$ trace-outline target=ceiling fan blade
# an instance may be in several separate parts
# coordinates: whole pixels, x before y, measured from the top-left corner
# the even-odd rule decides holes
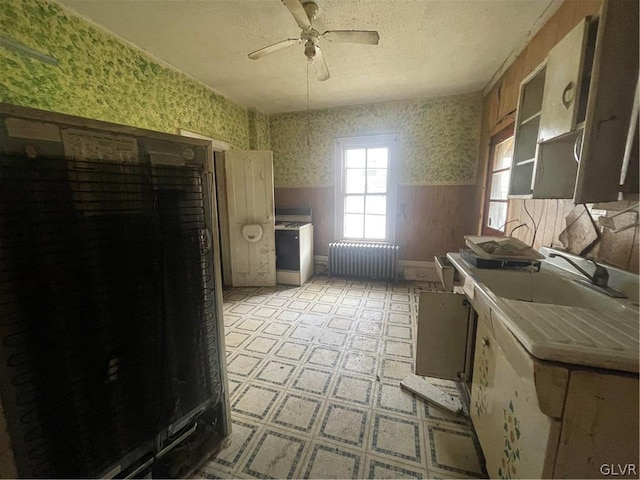
[[[271,45],[255,51],[248,54],[248,57],[255,60],[274,52],[285,48],[292,45],[301,43],[303,41],[299,39],[288,39]]]
[[[379,39],[379,35],[377,31],[349,30],[338,30],[334,31],[327,31],[322,34],[322,37],[332,42],[351,43],[375,45],[378,45]]]
[[[329,80],[330,76],[326,62],[322,52],[320,48],[321,47],[315,46],[316,52],[314,59],[314,67],[316,72],[316,76],[319,81],[324,81]]]
[[[289,10],[292,15],[301,29],[308,30],[312,28],[311,23],[308,16],[299,0],[282,0],[285,5]]]

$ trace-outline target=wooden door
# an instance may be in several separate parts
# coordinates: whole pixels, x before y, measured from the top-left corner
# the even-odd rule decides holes
[[[251,151],[231,150],[225,153],[225,165],[231,270],[231,282],[233,286],[271,286],[276,285],[275,258],[274,199],[272,151]]]

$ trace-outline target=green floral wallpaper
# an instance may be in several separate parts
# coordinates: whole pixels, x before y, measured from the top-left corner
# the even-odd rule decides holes
[[[475,180],[480,135],[482,100],[481,92],[468,94],[426,99],[363,105],[271,115],[269,119],[274,163],[275,185],[280,187],[303,186],[333,186],[334,138],[339,137],[383,133],[400,132],[402,140],[400,174],[400,183],[407,185],[442,184],[474,184]]]
[[[0,46],[0,69],[2,76],[0,87],[0,101],[20,105],[172,133],[182,128],[229,142],[237,148],[249,148],[249,130],[247,109],[208,89],[183,74],[159,64],[143,53],[125,44],[113,36],[62,9],[59,5],[41,0],[0,0],[0,31],[3,36],[57,59],[60,65],[52,66]],[[260,127],[259,141],[263,143],[264,127]]]
[[[269,115],[256,108],[249,108],[248,113],[249,141],[249,148],[253,150],[270,150]]]

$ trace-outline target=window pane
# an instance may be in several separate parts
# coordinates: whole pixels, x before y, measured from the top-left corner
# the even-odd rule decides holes
[[[345,158],[346,168],[365,168],[365,149],[347,149],[345,152]]]
[[[374,195],[376,196],[369,195],[366,199],[366,214],[377,214],[386,215],[386,195]]]
[[[510,137],[510,138],[496,145],[494,152],[493,170],[497,170],[511,167],[512,162],[514,141],[514,137]]]
[[[364,200],[365,196],[354,196],[350,195],[345,197],[345,213],[360,213],[360,214],[364,213],[364,207],[365,203]]]
[[[365,215],[365,233],[364,238],[369,239],[385,239],[386,233],[386,216],[380,215]]]
[[[344,234],[345,238],[363,238],[364,226],[364,215],[352,214],[344,214]]]
[[[507,202],[490,202],[489,208],[489,212],[487,221],[487,225],[495,230],[504,231],[506,221],[507,211]]]
[[[345,190],[346,193],[365,193],[365,169],[346,169]]]
[[[372,148],[367,150],[367,168],[388,168],[388,148]]]
[[[387,187],[387,169],[367,169],[367,193],[386,193]]]
[[[508,196],[509,185],[510,175],[510,171],[509,170],[498,173],[492,174],[491,187],[490,199],[495,200],[507,200]]]

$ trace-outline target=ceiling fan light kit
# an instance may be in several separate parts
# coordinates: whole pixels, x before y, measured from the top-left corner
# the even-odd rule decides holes
[[[304,44],[304,54],[307,58],[307,62],[314,65],[317,79],[321,81],[327,80],[330,76],[324,56],[318,44],[319,39],[324,39],[328,41],[342,43],[352,43],[370,45],[379,45],[379,35],[377,31],[352,30],[329,30],[321,34],[313,28],[312,21],[317,15],[319,10],[318,6],[314,1],[282,0],[301,29],[300,37],[296,39],[287,39],[249,53],[248,58],[255,60],[274,52],[296,44]]]

